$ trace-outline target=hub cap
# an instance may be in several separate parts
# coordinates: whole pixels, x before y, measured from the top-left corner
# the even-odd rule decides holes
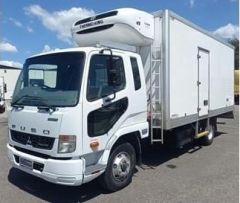
[[[112,169],[112,171],[114,179],[121,182],[125,180],[127,177],[130,171],[131,163],[130,158],[128,154],[124,152],[120,152],[115,158],[113,162]]]
[[[210,127],[208,136],[207,136],[210,141],[212,139],[214,135],[213,134],[213,129],[214,128]]]

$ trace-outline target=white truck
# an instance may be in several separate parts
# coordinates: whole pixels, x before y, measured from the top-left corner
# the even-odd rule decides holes
[[[1,77],[0,75],[0,113],[4,113],[5,111],[5,86],[4,77]]]
[[[27,58],[15,89],[12,104],[12,108],[9,114],[9,141],[7,145],[9,158],[13,166],[28,173],[54,183],[66,185],[81,185],[98,177],[103,186],[110,191],[116,191],[126,186],[131,182],[135,166],[141,163],[142,140],[149,137],[152,143],[158,142],[162,144],[169,136],[174,137],[178,148],[198,138],[203,145],[211,145],[216,129],[216,120],[218,116],[233,111],[234,100],[233,87],[234,50],[232,46],[169,10],[155,12],[151,14],[139,10],[128,8],[121,8],[77,21],[72,28],[73,37],[79,47],[43,53]]]
[[[0,113],[4,113],[6,108],[8,108],[13,94],[16,83],[20,73],[21,69],[16,67],[12,67],[0,64]]]

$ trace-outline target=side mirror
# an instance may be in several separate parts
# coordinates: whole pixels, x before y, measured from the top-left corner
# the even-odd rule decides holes
[[[7,93],[7,85],[8,84],[4,83],[4,93]]]
[[[116,66],[116,64],[114,64],[114,61],[112,55],[110,59],[109,63],[110,62],[108,70],[108,85],[110,86],[117,87],[115,86],[120,86],[121,84],[121,77],[119,72]]]
[[[115,87],[120,85],[119,82],[119,80],[116,68],[111,68],[109,69],[108,70],[108,85],[111,86]]]

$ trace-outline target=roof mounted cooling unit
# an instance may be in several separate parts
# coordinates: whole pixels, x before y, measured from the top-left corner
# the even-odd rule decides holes
[[[72,32],[73,38],[77,44],[81,47],[86,46],[94,46],[97,44],[101,44],[101,42],[113,42],[127,44],[133,46],[145,46],[151,44],[153,40],[154,36],[154,17],[150,14],[139,10],[127,8],[123,8],[104,13],[91,17],[80,20],[75,23],[72,28]]]

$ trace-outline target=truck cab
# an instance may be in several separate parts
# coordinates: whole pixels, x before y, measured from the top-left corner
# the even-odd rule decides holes
[[[17,83],[12,102],[12,109],[9,115],[9,142],[8,146],[9,157],[14,166],[22,170],[55,183],[71,185],[80,185],[93,179],[103,173],[107,165],[110,153],[116,143],[137,143],[140,139],[148,136],[147,109],[145,79],[141,59],[138,54],[121,50],[91,47],[76,48],[41,54],[28,58],[25,63]],[[135,162],[123,152],[115,161],[118,168],[125,164],[125,170],[118,169],[115,175],[119,180],[128,175],[126,171],[135,166]],[[140,153],[139,145],[134,144],[136,153]]]
[[[78,21],[72,27],[73,38],[80,47],[61,50],[35,55],[27,59],[17,82],[12,101],[12,108],[9,114],[9,142],[7,146],[10,160],[14,167],[54,183],[68,185],[79,185],[88,182],[102,174],[100,181],[105,188],[111,191],[118,190],[131,182],[136,162],[140,162],[141,152],[140,140],[147,137],[149,133],[147,118],[147,97],[144,71],[141,58],[134,48],[127,45],[142,45],[151,43],[153,36],[153,16],[145,12],[133,9],[119,9]],[[105,45],[105,41],[111,39],[111,46]]]

